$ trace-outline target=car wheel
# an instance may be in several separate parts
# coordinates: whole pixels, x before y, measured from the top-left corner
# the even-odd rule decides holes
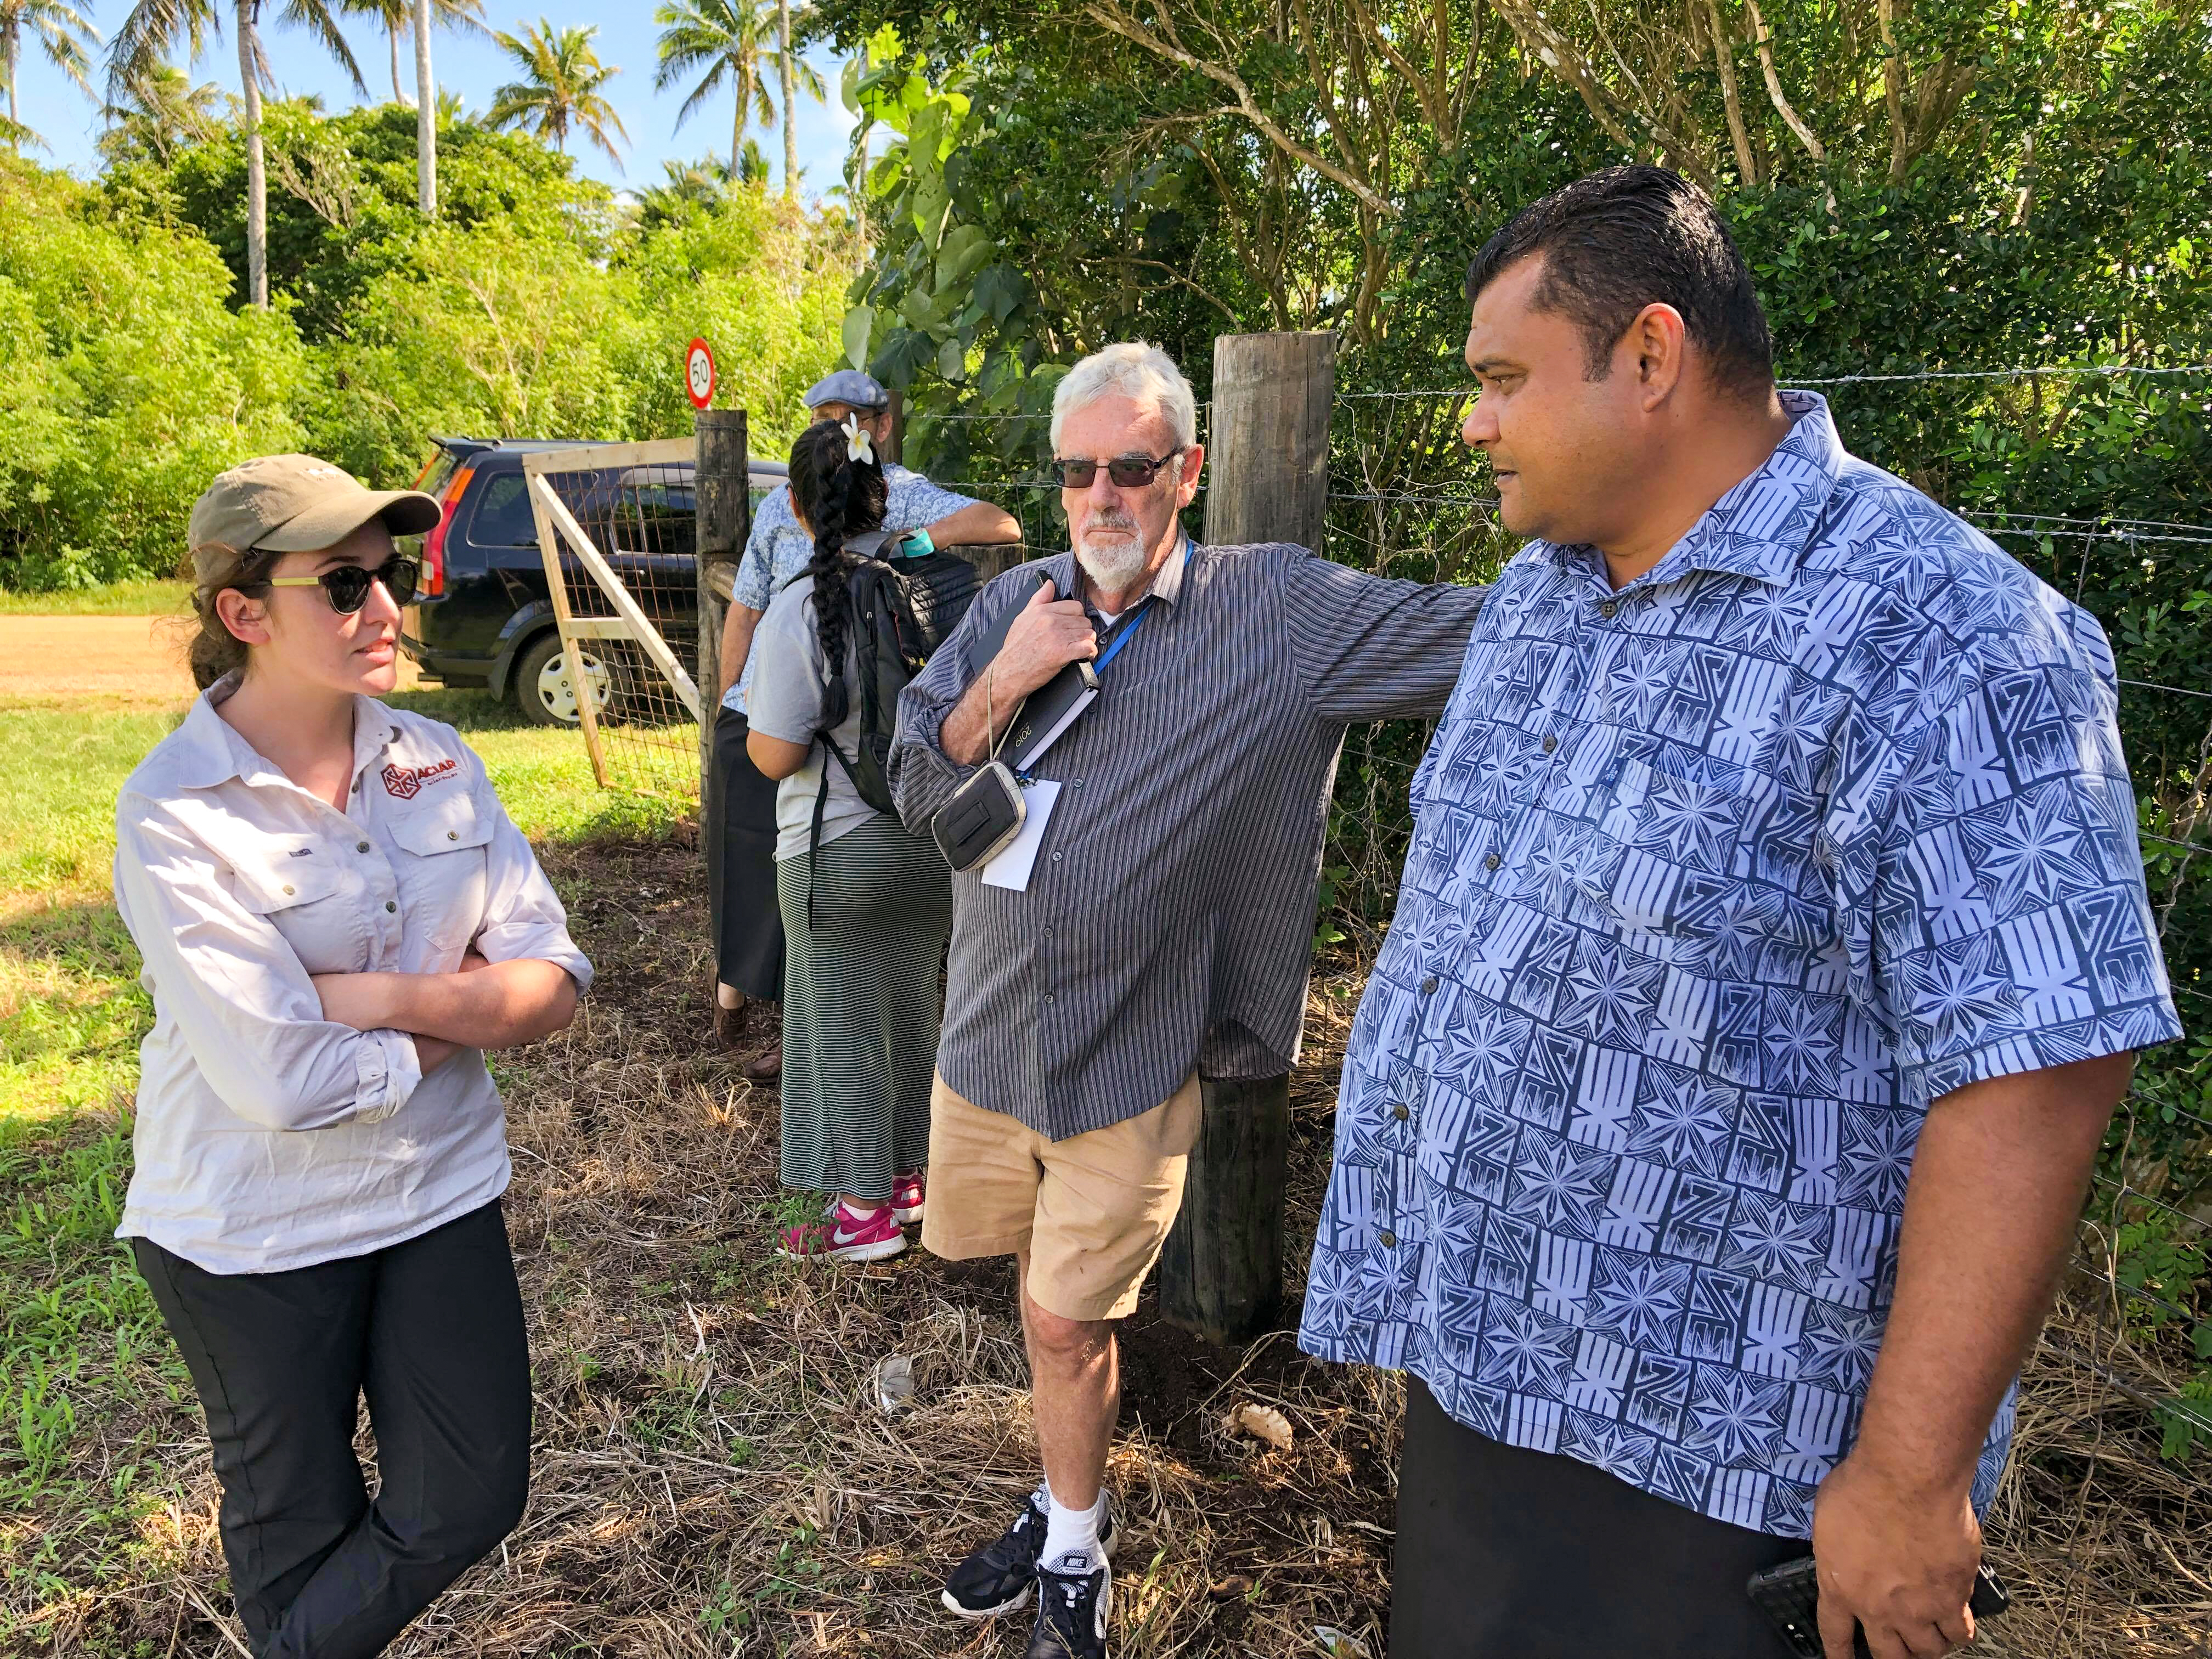
[[[580,725],[578,674],[573,672],[558,632],[546,634],[526,647],[515,666],[513,685],[514,699],[525,717],[535,724],[573,728]],[[587,650],[578,651],[581,682],[590,687],[595,714],[603,719],[608,715],[612,698],[614,676],[607,661]]]

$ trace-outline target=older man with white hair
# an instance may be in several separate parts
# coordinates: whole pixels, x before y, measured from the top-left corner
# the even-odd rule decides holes
[[[1016,1255],[1044,1480],[1002,1537],[972,1553],[951,1576],[943,1599],[963,1617],[990,1617],[1041,1597],[1030,1659],[1104,1655],[1113,1520],[1102,1485],[1120,1397],[1113,1323],[1128,1314],[1175,1219],[1200,1119],[1199,1080],[1279,1075],[1298,1053],[1328,793],[1344,730],[1350,722],[1439,714],[1451,692],[1482,596],[1476,589],[1382,580],[1285,544],[1201,547],[1182,531],[1204,463],[1191,387],[1164,351],[1122,343],[1079,362],[1058,386],[1050,430],[1073,550],[998,576],[902,698],[890,770],[902,817],[919,831],[992,755],[1022,702],[1078,660],[1095,663],[1100,693],[1023,779],[1033,862],[957,875],[945,1014],[933,1098],[927,1248],[950,1259]]]

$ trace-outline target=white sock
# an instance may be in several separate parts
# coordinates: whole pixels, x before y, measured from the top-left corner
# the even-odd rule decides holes
[[[1105,1513],[1106,1496],[1103,1489],[1088,1510],[1074,1510],[1053,1496],[1048,1510],[1046,1538],[1039,1559],[1047,1570],[1083,1576],[1097,1570],[1103,1563],[1098,1532]]]
[[[848,1197],[840,1200],[841,1206],[856,1219],[866,1219],[872,1218],[884,1206],[883,1202],[864,1204],[854,1201]]]

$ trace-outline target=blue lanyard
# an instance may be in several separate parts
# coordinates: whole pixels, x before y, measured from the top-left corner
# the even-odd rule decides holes
[[[1102,677],[1106,668],[1124,647],[1150,614],[1158,596],[1148,593],[1140,604],[1137,614],[1122,626],[1103,652],[1093,663],[1093,673]],[[1184,562],[1187,568],[1193,552],[1193,545],[1186,537]]]
[[[1103,672],[1150,614],[1154,600],[1148,595],[1140,606],[1138,614],[1119,630],[1102,654],[1092,664],[1094,674],[1103,677]]]

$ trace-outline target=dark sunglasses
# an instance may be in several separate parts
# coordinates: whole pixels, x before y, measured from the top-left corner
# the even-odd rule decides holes
[[[1146,457],[1118,457],[1103,464],[1112,483],[1121,488],[1138,488],[1152,484],[1160,469],[1185,452],[1181,447],[1156,459]],[[1052,463],[1063,488],[1077,489],[1091,488],[1102,463],[1091,459],[1054,459]]]
[[[366,604],[374,584],[381,581],[396,605],[405,606],[416,595],[421,571],[420,560],[397,554],[374,570],[356,565],[343,565],[311,577],[264,578],[264,584],[272,586],[322,586],[335,612],[348,616],[358,612]]]

